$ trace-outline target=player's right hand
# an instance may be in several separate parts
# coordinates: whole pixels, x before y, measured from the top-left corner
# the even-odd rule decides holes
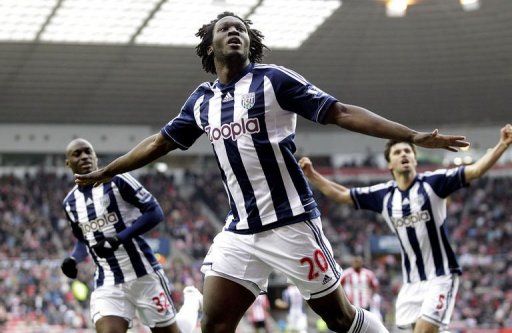
[[[512,125],[510,124],[506,124],[501,130],[501,134],[500,141],[504,143],[507,147],[511,145],[512,143]]]
[[[95,187],[100,185],[108,181],[113,177],[111,176],[106,174],[105,170],[106,169],[102,168],[91,172],[87,174],[74,174],[76,184],[81,186],[93,184]]]
[[[314,170],[312,161],[307,157],[303,157],[298,161],[299,165],[302,169],[304,173],[307,177],[310,177],[313,173]]]
[[[68,277],[74,280],[77,276],[78,271],[77,270],[77,264],[75,259],[71,257],[66,257],[63,261],[61,265],[61,269],[64,274]]]

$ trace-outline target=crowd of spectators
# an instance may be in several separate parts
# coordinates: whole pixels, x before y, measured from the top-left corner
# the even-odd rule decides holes
[[[74,239],[61,208],[61,201],[74,183],[69,175],[57,175],[53,173],[37,173],[23,176],[4,175],[0,177],[0,324],[14,318],[26,318],[46,324],[56,324],[80,328],[89,326],[87,302],[77,302],[70,290],[70,281],[61,274],[59,269],[60,261],[73,247]],[[512,177],[483,179],[452,195],[449,200],[447,226],[454,247],[464,271],[462,277],[453,318],[454,326],[512,327],[512,262],[509,255],[512,249]],[[159,201],[164,211],[165,221],[145,236],[152,238],[169,238],[172,244],[172,255],[161,258],[167,275],[175,287],[174,300],[178,308],[182,301],[181,291],[184,286],[192,284],[200,287],[202,283],[200,265],[229,208],[223,186],[215,170],[198,174],[188,172],[178,179],[171,175],[156,173],[141,175],[138,179]],[[324,230],[334,249],[336,256],[345,268],[353,255],[362,255],[367,259],[366,266],[376,272],[381,285],[380,291],[382,298],[381,310],[388,324],[394,320],[393,304],[401,283],[401,271],[400,257],[396,255],[371,255],[368,244],[371,235],[390,235],[387,224],[376,214],[336,204],[315,193],[323,218]],[[79,279],[91,286],[93,266],[91,262],[80,265]],[[349,187],[365,183],[348,183]],[[176,251],[182,252],[183,256],[175,256]],[[209,216],[207,211],[212,211],[215,216]]]

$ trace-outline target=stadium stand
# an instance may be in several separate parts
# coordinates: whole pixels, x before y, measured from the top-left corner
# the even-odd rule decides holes
[[[71,327],[80,332],[90,327],[86,301],[78,301],[73,295],[69,281],[59,270],[60,261],[73,245],[70,229],[61,212],[60,200],[72,182],[70,177],[41,172],[22,176],[4,175],[0,177],[0,324],[3,332],[38,332],[44,327],[51,327],[54,332]],[[512,252],[512,244],[509,240],[512,235],[512,177],[494,177],[484,179],[450,197],[447,225],[460,262],[464,269],[452,324],[454,331],[464,332],[471,327],[498,328],[512,326],[512,261],[508,254]],[[146,236],[155,240],[162,237],[171,239],[171,255],[161,257],[168,277],[175,287],[173,296],[178,307],[182,301],[181,289],[188,284],[202,285],[202,277],[199,271],[201,261],[220,225],[227,206],[221,182],[212,182],[212,173],[196,174],[190,172],[178,182],[173,175],[153,173],[145,174],[138,178],[159,200],[165,212],[165,221]],[[362,255],[371,260],[368,266],[376,272],[381,285],[381,310],[387,325],[393,325],[393,303],[401,281],[399,256],[392,254],[372,256],[368,249],[371,236],[389,235],[388,226],[375,215],[334,204],[318,194],[317,197],[322,211],[324,228],[335,249],[335,255],[346,268],[352,255]],[[90,285],[93,267],[91,263],[80,265],[79,279]],[[205,206],[216,212],[214,217],[203,214]],[[348,185],[365,185],[364,181]]]

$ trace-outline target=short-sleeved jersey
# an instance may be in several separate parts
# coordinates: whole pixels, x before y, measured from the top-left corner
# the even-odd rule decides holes
[[[128,174],[116,175],[112,180],[97,187],[89,186],[75,186],[68,194],[63,202],[63,206],[76,238],[86,245],[97,267],[95,274],[95,287],[107,285],[113,285],[133,280],[161,268],[149,245],[141,236],[137,236],[124,242],[118,249],[105,258],[98,257],[92,248],[99,241],[107,237],[113,236],[128,227],[144,212],[155,208],[158,204],[154,198],[138,181]]]
[[[179,115],[162,128],[161,135],[173,141],[182,149],[188,149],[204,132],[210,141],[218,164],[228,197],[231,210],[226,219],[225,230],[241,233],[250,234],[314,218],[319,216],[317,206],[307,182],[293,154],[296,149],[294,142],[297,114],[315,122],[322,123],[327,109],[336,101],[333,97],[318,89],[298,74],[286,68],[273,65],[249,64],[240,75],[227,85],[221,84],[218,80],[213,83],[203,83],[194,91],[183,106]]]
[[[370,269],[362,268],[358,271],[351,267],[343,271],[341,278],[341,283],[346,293],[349,300],[354,306],[361,307],[365,309],[369,309],[372,303],[373,292],[378,286],[378,281],[375,275]]]
[[[427,172],[419,174],[408,189],[404,191],[400,190],[395,181],[380,184],[368,187],[354,188],[349,192],[357,209],[366,209],[381,213],[391,229],[397,236],[401,246],[404,283],[417,282],[452,273],[460,273],[461,270],[453,250],[450,245],[444,223],[447,215],[446,198],[453,192],[467,185],[464,174],[464,167],[448,169],[440,169],[433,172]]]

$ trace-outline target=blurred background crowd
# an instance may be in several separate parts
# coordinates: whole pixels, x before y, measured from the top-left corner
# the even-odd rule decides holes
[[[70,252],[75,241],[59,203],[74,183],[70,175],[39,171],[22,175],[5,174],[0,177],[0,325],[2,332],[20,332],[22,326],[36,323],[40,327],[55,325],[50,327],[73,328],[76,333],[91,326],[88,316],[88,298],[73,293],[72,282],[62,274],[59,267],[62,259]],[[452,195],[449,200],[447,226],[460,263],[464,268],[453,318],[453,329],[472,327],[494,328],[512,326],[512,246],[512,177],[487,177]],[[201,262],[217,232],[221,229],[227,206],[224,189],[215,172],[186,172],[178,176],[155,172],[138,175],[139,180],[158,199],[165,213],[165,220],[145,235],[152,241],[167,274],[174,287],[173,300],[179,308],[182,301],[181,291],[185,285],[202,286]],[[334,249],[336,258],[343,267],[348,267],[353,256],[364,256],[366,267],[374,271],[379,279],[382,300],[380,310],[387,325],[392,327],[394,315],[393,305],[402,280],[400,256],[395,253],[380,253],[371,248],[372,239],[391,234],[388,225],[377,215],[334,203],[315,193],[322,213],[324,230]],[[91,289],[94,265],[89,261],[81,265],[78,279]],[[269,294],[272,302],[285,286],[278,278],[271,280]],[[345,183],[350,186],[374,184],[378,179]],[[274,317],[279,318],[279,310],[273,310]],[[168,250],[160,242],[168,243]]]

